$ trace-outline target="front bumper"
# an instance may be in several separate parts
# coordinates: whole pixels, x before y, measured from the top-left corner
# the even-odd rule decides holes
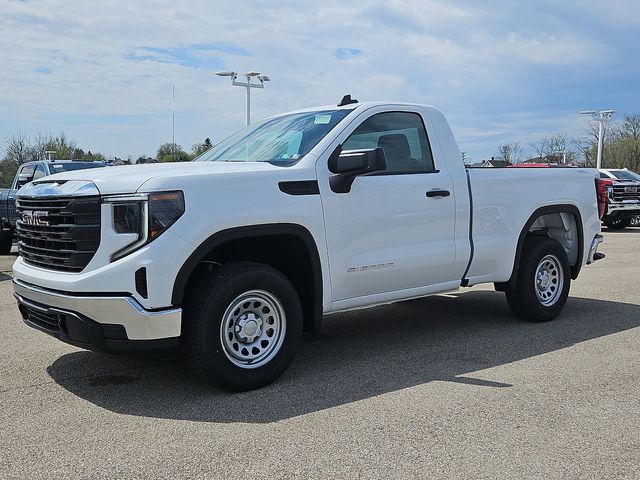
[[[640,202],[632,202],[625,202],[607,203],[607,212],[606,216],[621,216],[626,218],[631,217],[640,216]]]
[[[140,348],[165,348],[177,346],[181,327],[181,308],[175,308],[153,311],[145,310],[133,297],[115,296],[77,295],[50,290],[13,279],[14,294],[25,323],[30,326],[71,344],[92,350],[107,351],[129,350]]]

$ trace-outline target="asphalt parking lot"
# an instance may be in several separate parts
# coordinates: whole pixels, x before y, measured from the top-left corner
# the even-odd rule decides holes
[[[195,381],[184,374],[182,364],[174,360],[143,360],[96,354],[65,345],[23,325],[11,294],[10,269],[14,257],[0,257],[0,478],[153,478],[386,478],[640,478],[640,227],[618,232],[605,232],[604,260],[584,269],[560,318],[550,324],[529,324],[513,319],[502,295],[486,287],[327,318],[324,336],[306,339],[291,369],[275,384],[262,390],[232,395]]]

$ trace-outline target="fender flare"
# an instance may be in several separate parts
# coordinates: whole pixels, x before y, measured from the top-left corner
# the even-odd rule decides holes
[[[246,238],[258,236],[291,235],[300,239],[305,247],[310,259],[314,297],[312,325],[312,330],[315,334],[320,332],[323,313],[323,285],[322,268],[317,246],[313,236],[307,228],[298,224],[278,223],[274,224],[266,224],[237,227],[222,230],[213,234],[205,240],[194,250],[181,267],[174,281],[172,293],[172,305],[177,306],[183,303],[186,288],[189,278],[198,266],[214,248],[226,242]]]
[[[576,264],[571,266],[571,277],[574,281],[578,276],[581,269],[584,258],[584,234],[582,218],[579,210],[575,205],[569,204],[560,204],[541,207],[535,210],[526,222],[519,235],[513,269],[510,279],[501,285],[513,285],[517,276],[520,264],[526,236],[530,228],[539,216],[557,213],[569,213],[573,215],[576,223],[576,227],[578,231],[578,252]]]

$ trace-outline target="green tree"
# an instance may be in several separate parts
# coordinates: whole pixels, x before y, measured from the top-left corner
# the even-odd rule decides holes
[[[106,157],[101,153],[100,152],[92,153],[89,149],[86,154],[82,157],[84,160],[97,161],[105,161]]]
[[[210,139],[211,138],[207,138],[201,143],[196,143],[192,146],[192,150],[191,157],[194,158],[200,155],[209,149],[212,148],[213,145]]]
[[[634,114],[625,116],[621,129],[623,147],[625,158],[625,166],[630,169],[637,172],[640,170],[640,114]]]
[[[622,122],[611,121],[604,124],[604,129],[602,155],[602,168],[627,168],[636,172],[640,170],[640,114],[625,115]],[[585,166],[595,167],[597,156],[598,134],[598,123],[592,122],[587,130],[587,137],[582,139],[580,144]]]
[[[157,161],[160,162],[189,161],[190,157],[188,153],[184,151],[180,145],[172,143],[166,143],[161,145],[158,149],[156,157]]]
[[[5,141],[5,152],[3,160],[10,163],[16,167],[24,162],[47,160],[50,155],[52,160],[67,159],[84,160],[97,161],[95,160],[105,161],[105,156],[101,153],[92,153],[90,150],[86,152],[81,148],[63,132],[56,136],[38,134],[34,137],[30,137],[20,132],[9,137]],[[47,154],[47,150],[54,153]]]
[[[2,160],[0,163],[0,187],[5,188],[10,187],[17,171],[18,165],[10,160]]]
[[[56,152],[50,156],[51,158],[56,160],[69,159],[81,159],[84,152],[80,149],[75,141],[71,139],[62,131],[58,136],[49,138],[45,145],[45,150]]]

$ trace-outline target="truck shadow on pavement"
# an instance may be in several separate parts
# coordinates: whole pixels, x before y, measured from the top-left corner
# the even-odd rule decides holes
[[[289,370],[271,386],[259,390],[237,394],[229,393],[199,382],[186,374],[184,365],[178,361],[150,361],[81,351],[64,355],[48,367],[48,372],[55,382],[79,397],[115,413],[148,417],[206,422],[235,422],[268,423],[318,411],[433,381],[459,382],[486,388],[512,388],[511,384],[478,379],[473,372],[555,351],[582,342],[640,326],[640,305],[570,297],[563,314],[553,322],[544,324],[526,323],[513,318],[501,293],[486,291],[472,291],[452,296],[436,296],[358,312],[353,312],[326,317],[324,336],[306,338],[296,359]]]

